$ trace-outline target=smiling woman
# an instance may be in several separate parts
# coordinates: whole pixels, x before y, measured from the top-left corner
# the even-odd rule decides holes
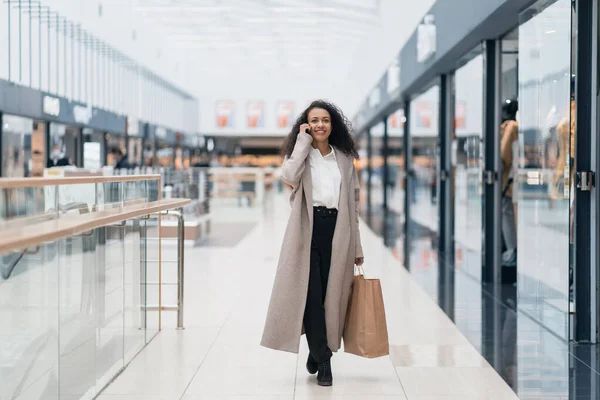
[[[298,117],[290,133],[286,138],[282,148],[282,155],[290,157],[293,151],[303,124],[309,124],[312,130],[318,119],[323,117],[323,111],[329,115],[329,126],[330,134],[328,137],[329,144],[337,148],[347,155],[353,158],[358,158],[358,153],[356,149],[356,145],[352,137],[352,125],[339,108],[333,104],[323,100],[316,100]],[[309,121],[309,113],[314,112],[310,117],[316,118],[316,121]]]
[[[299,117],[287,138],[282,149],[285,159],[281,172],[282,179],[293,188],[290,200],[292,208],[285,234],[262,341],[263,346],[277,350],[298,353],[300,337],[305,332],[310,352],[306,366],[310,375],[318,372],[317,381],[320,386],[331,386],[333,381],[330,360],[333,352],[339,350],[354,273],[354,264],[362,265],[364,261],[358,225],[358,207],[359,191],[357,174],[352,160],[359,157],[351,133],[351,125],[341,111],[333,104],[323,101],[314,101]]]

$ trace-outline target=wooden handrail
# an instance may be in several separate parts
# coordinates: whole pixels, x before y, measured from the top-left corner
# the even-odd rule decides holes
[[[131,205],[98,211],[86,214],[65,216],[58,219],[47,221],[34,225],[25,226],[0,232],[0,253],[10,253],[18,250],[37,246],[49,242],[69,237],[94,229],[102,227],[126,220],[156,213],[166,210],[182,207],[190,203],[190,199],[167,199],[158,201]]]
[[[97,176],[75,177],[47,178],[4,178],[0,179],[0,189],[8,189],[34,187],[84,184],[122,182],[131,182],[148,180],[151,181],[160,181],[161,175],[156,174],[154,175],[133,175],[111,176]]]

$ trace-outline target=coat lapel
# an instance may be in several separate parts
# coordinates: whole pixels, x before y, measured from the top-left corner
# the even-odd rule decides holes
[[[305,161],[305,166],[302,179],[303,193],[304,193],[311,229],[313,222],[313,205],[312,182],[312,178],[310,162],[309,157]]]
[[[342,197],[341,194],[348,190],[347,185],[349,181],[350,172],[349,167],[349,161],[350,161],[349,157],[336,147],[336,160],[341,176],[341,182],[342,182],[340,190],[341,191],[340,196],[340,202]]]

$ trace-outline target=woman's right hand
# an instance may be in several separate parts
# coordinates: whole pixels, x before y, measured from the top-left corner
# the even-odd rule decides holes
[[[309,133],[310,129],[310,125],[307,123],[305,123],[301,125],[299,129],[299,132],[302,133],[311,134]]]

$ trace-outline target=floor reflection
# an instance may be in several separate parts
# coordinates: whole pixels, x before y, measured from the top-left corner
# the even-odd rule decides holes
[[[480,267],[464,268],[442,263],[428,251],[438,245],[432,240],[433,232],[424,225],[411,224],[413,242],[412,246],[411,271],[415,279],[433,298],[469,341],[517,394],[521,399],[530,400],[548,399],[555,400],[584,400],[600,398],[600,351],[597,345],[570,345],[552,331],[536,322],[525,311],[530,299],[518,290],[516,284],[487,285],[480,282]],[[369,226],[400,259],[403,252],[403,217],[398,213],[381,209],[368,211],[365,206],[362,213],[365,221]],[[398,357],[405,358],[410,355],[402,353]]]

